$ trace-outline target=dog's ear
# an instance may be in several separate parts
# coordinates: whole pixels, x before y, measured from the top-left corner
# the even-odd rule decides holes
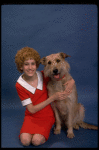
[[[65,59],[65,58],[70,57],[72,56],[66,54],[66,53],[61,52],[60,55],[61,57]]]
[[[40,61],[40,62],[42,65],[46,65],[46,57],[43,57]]]

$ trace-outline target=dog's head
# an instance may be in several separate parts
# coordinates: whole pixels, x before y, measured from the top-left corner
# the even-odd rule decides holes
[[[61,52],[61,53],[52,54],[48,56],[42,58],[40,62],[45,66],[44,69],[44,73],[45,77],[49,77],[55,80],[59,80],[61,78],[68,72],[69,72],[70,66],[66,60],[65,62],[65,58],[70,57],[70,56],[66,54]]]

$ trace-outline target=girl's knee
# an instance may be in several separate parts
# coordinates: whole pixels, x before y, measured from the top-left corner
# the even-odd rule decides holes
[[[22,138],[21,141],[22,145],[27,146],[29,146],[31,142],[30,140],[26,138]]]
[[[20,140],[22,144],[22,145],[27,146],[29,146],[31,142],[32,135],[27,134],[29,133],[24,134],[26,133],[22,133],[20,136]]]
[[[46,141],[44,136],[40,134],[34,134],[32,140],[32,144],[36,146],[40,145],[45,143]]]

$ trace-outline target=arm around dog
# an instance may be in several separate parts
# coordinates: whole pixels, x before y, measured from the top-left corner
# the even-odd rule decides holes
[[[29,104],[26,106],[29,112],[33,114],[39,111],[48,105],[52,102],[56,100],[56,99],[59,100],[63,100],[64,99],[63,95],[64,96],[66,95],[62,92],[63,93],[60,92],[58,92],[56,93],[50,97],[46,100],[36,105],[30,104]]]
[[[74,84],[75,84],[75,80],[72,78],[71,78],[64,84],[66,87],[65,91],[66,93],[67,94],[68,94],[72,92]]]

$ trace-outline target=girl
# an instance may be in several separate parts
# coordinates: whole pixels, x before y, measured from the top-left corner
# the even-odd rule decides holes
[[[16,84],[15,86],[23,106],[26,106],[26,108],[24,120],[22,127],[20,131],[20,137],[21,143],[25,146],[27,146],[31,143],[36,146],[37,146],[46,142],[48,139],[50,132],[51,129],[55,121],[54,114],[52,109],[50,103],[57,99],[58,100],[62,100],[64,99],[71,93],[73,85],[74,85],[74,80],[72,79],[67,82],[67,87],[65,91],[63,92],[58,92],[49,98],[48,99],[47,87],[47,83],[49,80],[49,78],[45,78],[43,72],[44,71],[37,71],[38,66],[39,68],[40,60],[40,56],[37,51],[32,48],[26,47],[25,47],[20,50],[17,53],[15,57],[15,62],[17,66],[18,71],[22,73],[23,73],[18,79]]]

